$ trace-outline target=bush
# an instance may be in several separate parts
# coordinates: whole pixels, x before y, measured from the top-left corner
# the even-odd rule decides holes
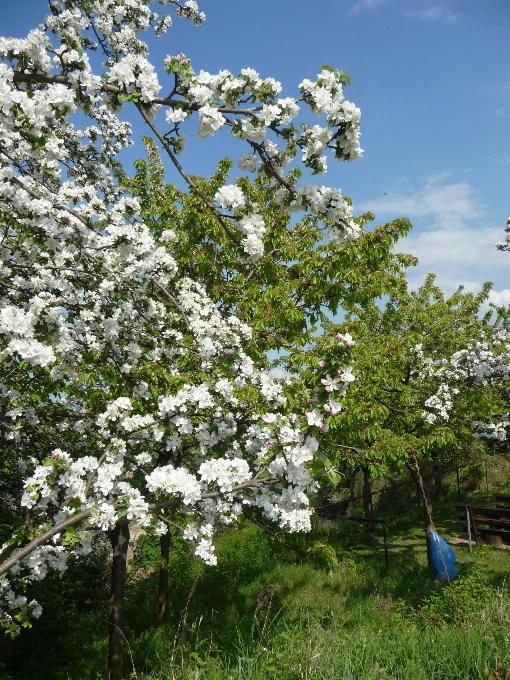
[[[466,620],[472,617],[491,604],[496,599],[496,589],[490,585],[486,577],[479,567],[474,567],[468,575],[459,577],[449,585],[445,584],[440,590],[425,598],[418,610],[419,617],[431,624],[438,626],[447,623],[461,624]]]
[[[462,488],[467,492],[478,490],[485,476],[485,469],[481,462],[464,468],[460,471],[460,480]]]

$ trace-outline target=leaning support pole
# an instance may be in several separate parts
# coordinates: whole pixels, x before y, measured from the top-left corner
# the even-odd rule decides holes
[[[108,532],[113,552],[112,566],[111,591],[109,615],[109,662],[108,667],[109,671],[108,680],[123,680],[124,604],[125,583],[126,577],[128,544],[130,536],[128,520],[124,517],[118,520],[115,526]]]
[[[424,519],[426,534],[427,562],[430,569],[435,569],[432,556],[431,539],[431,532],[433,528],[432,519],[432,508],[425,491],[423,491]]]
[[[472,551],[472,546],[471,525],[471,520],[468,506],[466,506],[467,525],[468,533],[469,552],[471,555]]]

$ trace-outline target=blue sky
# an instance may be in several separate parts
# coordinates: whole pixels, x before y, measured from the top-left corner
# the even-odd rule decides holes
[[[201,28],[177,18],[163,39],[148,38],[151,56],[163,83],[162,59],[168,54],[186,53],[196,70],[215,72],[225,68],[235,73],[248,66],[283,83],[282,96],[298,96],[298,84],[305,78],[313,79],[324,63],[343,69],[353,78],[345,96],[361,108],[361,142],[365,158],[348,164],[330,161],[328,173],[318,181],[339,188],[353,199],[355,211],[373,210],[378,224],[403,215],[415,224],[411,236],[401,242],[397,250],[417,255],[421,264],[408,275],[412,285],[418,285],[429,270],[437,273],[439,285],[448,293],[459,283],[476,292],[485,280],[494,281],[497,301],[510,303],[510,255],[495,250],[494,243],[503,239],[505,222],[510,213],[510,1],[500,0],[198,0],[208,19]],[[182,159],[188,172],[209,175],[222,155],[237,157],[246,150],[239,142],[222,133],[210,140],[198,141],[192,127],[188,132],[188,149]],[[43,20],[46,9],[44,0],[0,0],[0,34],[21,37]],[[134,132],[143,134],[143,128],[137,124]],[[168,180],[176,179],[169,170]]]

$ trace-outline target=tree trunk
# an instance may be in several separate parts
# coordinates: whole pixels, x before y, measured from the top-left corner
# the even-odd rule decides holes
[[[432,521],[432,507],[428,497],[428,495],[424,489],[423,505],[424,511],[424,519],[426,535],[427,561],[428,567],[433,570],[435,569],[434,564],[432,559],[431,540],[431,535],[430,533],[433,528]]]
[[[165,535],[160,536],[160,547],[161,555],[160,560],[159,583],[158,608],[158,623],[162,623],[166,617],[168,605],[168,590],[169,568],[169,555],[171,540],[171,536],[169,530]]]
[[[371,490],[371,485],[370,472],[368,468],[363,468],[363,500],[364,514],[365,518],[373,518],[373,508]],[[371,522],[366,525],[369,532],[374,532],[374,524]]]
[[[113,552],[110,605],[109,612],[109,680],[123,680],[123,647],[124,637],[123,633],[124,621],[124,600],[128,545],[130,536],[128,520],[122,517],[108,533]]]
[[[442,478],[440,469],[436,462],[433,465],[434,479],[436,491],[438,498],[442,499],[444,496],[444,491],[442,483]]]
[[[431,537],[430,533],[433,528],[432,519],[432,508],[419,468],[416,456],[413,456],[415,468],[409,464],[406,464],[410,472],[411,476],[415,481],[419,495],[422,499],[423,503],[423,513],[426,535],[427,562],[429,569],[434,569],[431,546]]]

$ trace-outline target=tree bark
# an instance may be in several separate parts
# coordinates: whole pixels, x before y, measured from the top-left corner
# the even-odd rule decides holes
[[[442,499],[444,496],[444,491],[442,483],[442,479],[440,467],[435,462],[433,465],[434,479],[436,491],[438,498]]]
[[[426,536],[427,562],[429,569],[433,570],[435,569],[432,557],[431,542],[431,533],[430,533],[433,528],[432,521],[432,506],[430,502],[427,494],[424,487],[423,501],[424,517]]]
[[[363,498],[364,514],[365,518],[373,518],[373,507],[371,491],[372,491],[371,486],[370,472],[368,468],[363,468]],[[372,533],[374,532],[374,523],[367,523],[367,530]]]
[[[124,624],[124,601],[128,546],[130,536],[128,520],[124,517],[120,519],[113,528],[108,532],[113,552],[111,582],[111,592],[109,612],[109,662],[108,667],[109,671],[108,680],[123,680],[123,648],[124,636],[123,632]]]
[[[413,456],[416,468],[409,464],[406,465],[417,486],[417,490],[423,501],[423,513],[426,536],[427,562],[428,568],[432,570],[435,569],[432,558],[431,541],[431,537],[430,533],[433,528],[432,519],[432,508],[419,468],[416,456]]]
[[[169,568],[169,556],[171,541],[171,536],[169,530],[165,535],[160,536],[160,549],[161,555],[160,560],[159,583],[158,606],[158,623],[162,623],[165,619],[167,615],[168,605],[168,590]]]

